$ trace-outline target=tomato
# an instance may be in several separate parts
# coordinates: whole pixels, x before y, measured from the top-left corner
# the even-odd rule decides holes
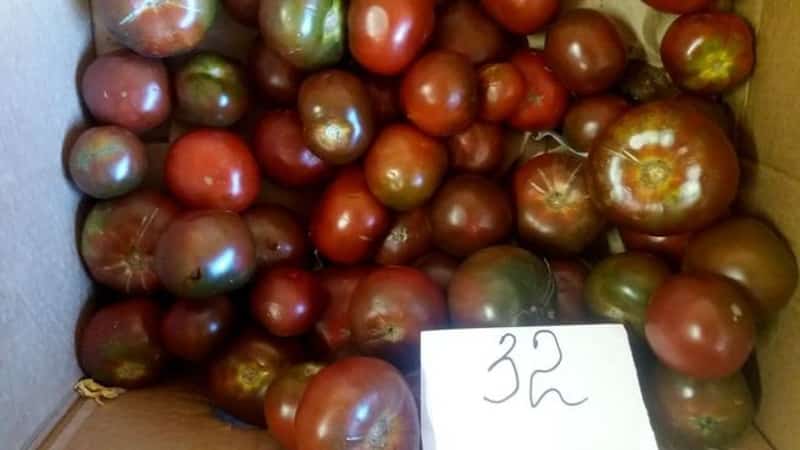
[[[483,248],[504,240],[511,233],[513,224],[512,205],[506,193],[497,185],[485,178],[473,175],[462,175],[449,179],[436,195],[431,206],[431,217],[434,241],[439,248],[455,256],[467,256]]]
[[[452,51],[464,55],[474,64],[482,64],[488,61],[495,60],[504,55],[508,49],[506,36],[503,30],[491,19],[485,15],[480,6],[468,0],[455,0],[446,5],[439,16],[434,41],[434,46],[439,49]]]
[[[625,73],[619,83],[618,86],[619,91],[635,103],[644,103],[656,100],[668,99],[674,97],[680,93],[680,90],[673,84],[665,70],[661,67],[656,67],[651,65],[646,62],[633,59],[628,64]]]
[[[674,97],[675,102],[685,107],[701,112],[723,129],[732,141],[734,140],[736,131],[736,120],[730,107],[722,101],[716,101],[710,98],[689,94],[681,94]]]
[[[391,225],[390,213],[369,190],[363,171],[357,167],[350,167],[342,171],[327,188],[311,219],[310,232],[312,240],[322,255],[334,262],[344,264],[351,264],[366,260],[377,245],[383,240]]]
[[[223,0],[222,2],[230,16],[242,24],[252,27],[258,27],[259,14],[260,0]]]
[[[526,89],[526,81],[521,72],[512,64],[507,62],[484,65],[479,71],[480,118],[490,122],[500,122],[510,117],[518,108],[522,102]]]
[[[739,178],[739,165],[735,149],[723,131],[700,112],[690,110],[671,101],[657,101],[635,108],[616,121],[595,144],[589,156],[587,172],[594,200],[607,217],[619,225],[649,234],[664,235],[685,233],[705,227],[727,211],[737,194]]]
[[[228,127],[240,120],[247,111],[250,103],[247,81],[243,71],[237,64],[220,55],[208,51],[194,55],[178,69],[174,79],[178,105],[177,118],[189,124],[212,127]]]
[[[317,374],[308,384],[295,418],[295,431],[297,439],[297,450],[312,450],[354,448],[382,448],[396,450],[418,450],[420,443],[420,434],[417,408],[412,394],[402,375],[389,364],[377,359],[365,358],[348,358],[327,367]]]
[[[568,107],[569,94],[565,86],[547,66],[543,54],[533,50],[520,50],[513,55],[511,61],[524,77],[526,85],[521,103],[509,119],[511,125],[522,130],[545,130],[557,128],[560,124]]]
[[[500,126],[492,123],[476,122],[463,132],[451,137],[448,141],[451,165],[457,171],[476,173],[493,173],[499,166],[504,156],[503,141],[503,131]]]
[[[309,381],[323,369],[325,365],[310,362],[292,366],[284,370],[281,374],[270,386],[265,397],[264,412],[269,433],[287,450],[296,450],[295,419],[298,408]]]
[[[443,289],[447,289],[451,280],[460,264],[459,260],[443,252],[435,251],[418,259],[413,265],[417,268],[424,272],[435,282],[440,285]]]
[[[145,56],[156,58],[164,58],[187,52],[195,48],[205,36],[215,19],[218,6],[218,0],[179,0],[163,1],[141,0],[106,0],[95,5],[96,17],[100,26],[108,30],[118,42]]]
[[[257,280],[251,294],[250,303],[252,317],[267,329],[271,334],[281,337],[301,336],[311,329],[324,311],[328,300],[326,293],[314,275],[304,270],[290,267],[279,267],[264,272]]]
[[[445,51],[433,51],[421,57],[408,71],[402,83],[401,97],[407,117],[412,122],[428,134],[441,137],[453,135],[466,129],[476,119],[478,111],[478,83],[475,71],[467,58],[459,54]]]
[[[653,416],[657,433],[669,444],[688,449],[724,448],[733,443],[750,427],[755,415],[755,402],[744,376],[740,373],[717,380],[700,380],[685,376],[659,365],[653,372],[648,383],[651,391],[649,409]]]
[[[328,178],[332,170],[331,166],[313,153],[306,144],[300,118],[296,111],[290,110],[280,110],[266,113],[257,124],[253,138],[255,155],[266,175],[280,184],[290,187],[303,187],[318,184]]]
[[[273,337],[265,333],[249,328],[221,355],[211,363],[208,370],[209,396],[212,403],[237,418],[253,425],[265,427],[264,404],[267,391],[282,370],[298,362],[302,356],[302,349],[297,341]]]
[[[551,252],[563,254],[577,254],[598,237],[605,228],[605,220],[595,207],[589,195],[584,175],[585,159],[570,153],[547,153],[532,158],[522,165],[514,174],[514,193],[516,201],[517,225],[519,233],[523,239]]]
[[[650,252],[669,257],[675,261],[680,261],[686,252],[691,237],[691,233],[666,236],[649,235],[628,229],[620,229],[620,234],[626,249],[630,251],[635,251]]]
[[[715,0],[644,0],[645,3],[658,10],[675,14],[683,14],[697,12],[710,8],[715,4]]]
[[[292,104],[296,101],[299,91],[303,76],[301,71],[297,69],[273,50],[266,46],[259,38],[254,45],[248,57],[248,69],[250,78],[264,100],[282,105]]]
[[[366,76],[363,80],[372,100],[373,108],[377,122],[380,124],[387,124],[397,120],[403,115],[398,96],[398,83],[396,79],[373,76]]]
[[[523,249],[509,246],[496,246],[481,250],[470,257],[459,267],[452,279],[448,288],[448,299],[451,319],[454,325],[461,327],[494,327],[540,325],[552,322],[555,318],[555,307],[557,288],[553,277],[546,263],[535,255]]]
[[[749,293],[757,314],[762,320],[774,315],[787,305],[796,289],[798,281],[798,267],[795,255],[784,239],[772,228],[765,223],[753,218],[742,217],[726,221],[693,236],[689,244],[683,263],[684,270],[690,272],[706,272],[715,273],[729,278],[741,284]]]
[[[344,51],[345,27],[344,6],[342,0],[261,0],[259,17],[260,29],[266,43],[297,68],[308,71],[336,64],[342,58]]]
[[[382,75],[396,75],[402,72],[413,60],[426,43],[434,29],[434,2],[430,0],[406,0],[401,2],[390,0],[352,0],[349,5],[348,16],[349,48],[352,54],[359,63],[370,71]]]
[[[532,34],[539,30],[556,17],[560,7],[560,0],[481,0],[481,3],[488,13],[508,30],[514,33],[524,35]]]
[[[184,360],[198,363],[204,361],[221,347],[233,330],[235,315],[233,304],[229,298],[220,296],[204,300],[188,299],[179,299],[168,310],[161,324],[161,338],[166,349],[172,354]]]
[[[88,110],[98,122],[117,125],[137,133],[142,133],[160,125],[169,118],[172,107],[169,77],[164,65],[161,61],[145,58],[124,49],[98,57],[90,64],[83,75],[81,83],[81,93]]]
[[[401,214],[396,218],[394,224],[375,257],[375,262],[382,265],[407,265],[430,250],[433,244],[431,223],[427,209],[419,208]]]
[[[742,368],[753,350],[756,332],[754,315],[745,292],[731,281],[714,274],[683,274],[671,278],[653,293],[647,312],[645,330],[647,340],[654,352],[665,365],[686,375],[702,379],[713,379],[732,375]]]
[[[594,143],[605,131],[612,124],[631,108],[630,104],[623,98],[612,95],[601,95],[582,99],[575,103],[568,109],[564,120],[563,129],[564,137],[573,148],[581,152],[589,153]]]
[[[364,354],[383,358],[402,368],[411,368],[419,365],[419,355],[420,335],[422,331],[443,328],[447,325],[447,309],[444,291],[422,271],[408,267],[394,266],[375,269],[361,281],[352,295],[349,311],[353,341]]]
[[[303,189],[295,188],[288,188],[274,183],[270,180],[266,178],[262,178],[262,186],[256,205],[266,205],[279,206],[287,209],[306,222],[320,197],[322,193],[312,187]]]
[[[161,286],[156,270],[153,257],[159,239],[178,214],[178,207],[171,199],[155,192],[147,191],[139,191],[120,198],[100,203],[94,206],[87,217],[81,235],[81,256],[93,279],[99,283],[128,294],[146,294],[156,292]]]
[[[548,262],[558,289],[557,298],[557,316],[560,324],[585,323],[587,318],[587,309],[584,297],[584,291],[587,279],[589,275],[589,270],[586,264],[577,260],[553,260]]]
[[[311,75],[302,84],[299,96],[298,107],[304,130],[307,145],[322,159],[329,163],[342,165],[355,161],[368,149],[376,132],[376,122],[370,95],[363,83],[353,75],[341,70],[328,70]]]
[[[448,165],[447,151],[442,144],[426,135],[412,126],[397,123],[383,129],[367,154],[363,165],[367,182],[372,193],[385,205],[394,209],[404,211],[419,207],[432,197],[445,175]]]
[[[597,11],[588,9],[575,9],[562,16],[548,31],[544,53],[548,64],[570,90],[580,95],[590,95],[606,91],[622,77],[627,61],[627,55],[625,45],[619,32],[613,22],[603,14]]]
[[[665,262],[650,254],[633,252],[611,256],[602,261],[593,268],[586,282],[584,296],[589,307],[593,314],[601,318],[626,325],[631,330],[643,337],[647,308],[654,292],[670,278],[671,270]]]
[[[116,126],[93,127],[82,133],[70,149],[67,157],[69,174],[73,181],[81,191],[95,198],[107,199],[127,194],[141,185],[148,170],[147,152],[143,143],[138,137],[126,129]]]
[[[238,289],[248,282],[255,271],[256,263],[256,255],[253,238],[247,225],[238,214],[228,211],[214,210],[187,213],[173,221],[160,238],[155,254],[155,267],[161,281],[174,295],[191,298],[203,298],[215,296]]]
[[[257,206],[244,213],[243,217],[254,239],[258,269],[270,268],[277,265],[302,265],[307,262],[309,250],[305,228],[298,218],[291,212],[284,207],[273,205]]]
[[[664,66],[675,83],[685,90],[703,94],[719,94],[727,91],[747,80],[754,69],[755,57],[754,34],[748,23],[742,18],[732,13],[718,12],[709,12],[682,16],[672,24],[662,40],[661,55]]]
[[[344,354],[355,354],[354,345],[351,341],[351,328],[349,312],[351,297],[361,280],[367,276],[373,269],[366,267],[330,267],[318,272],[320,283],[327,293],[329,298],[329,304],[322,317],[315,326],[314,333],[318,345],[322,353],[330,357],[337,357]]]
[[[122,301],[105,307],[94,313],[79,336],[78,354],[81,367],[91,377],[99,382],[110,386],[130,389],[143,387],[157,381],[167,362],[168,356],[161,344],[159,336],[159,325],[162,313],[154,300],[142,298],[136,298]]]

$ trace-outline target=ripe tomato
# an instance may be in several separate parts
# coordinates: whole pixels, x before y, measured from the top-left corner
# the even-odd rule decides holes
[[[646,337],[655,354],[669,367],[686,375],[702,379],[713,379],[732,375],[741,369],[753,350],[756,332],[754,315],[745,292],[731,281],[717,275],[709,274],[685,275],[674,276],[656,290],[648,307],[645,328]]]
[[[121,198],[99,203],[91,210],[84,224],[81,236],[81,255],[93,279],[99,283],[127,294],[152,294],[162,286],[157,274],[153,256],[159,239],[178,214],[178,207],[171,199],[158,193],[149,191],[138,191]]]
[[[415,267],[424,272],[435,282],[440,285],[443,289],[447,289],[454,275],[460,264],[459,260],[443,252],[435,251],[418,259],[414,264]]]
[[[431,223],[427,209],[419,208],[401,214],[396,218],[394,224],[375,257],[375,262],[382,265],[406,265],[428,252],[433,244]]]
[[[485,178],[473,175],[463,175],[449,179],[438,192],[431,205],[431,217],[434,241],[439,248],[455,256],[468,256],[476,251],[505,239],[512,231],[513,220],[512,205],[506,193],[497,185]]]
[[[129,193],[141,185],[149,169],[148,164],[147,151],[141,140],[127,129],[115,126],[93,127],[82,133],[68,153],[68,167],[70,176],[81,191],[95,198],[108,199]]]
[[[563,132],[565,138],[574,149],[586,153],[590,152],[594,143],[605,131],[612,124],[631,108],[630,104],[623,98],[612,95],[600,95],[582,99],[570,106],[564,119]]]
[[[689,109],[670,101],[657,101],[635,108],[624,115],[596,142],[589,156],[587,172],[593,197],[600,209],[615,223],[642,232],[659,235],[679,234],[703,228],[726,212],[736,196],[739,179],[739,165],[735,149],[723,131],[701,113]]]
[[[568,106],[569,94],[565,86],[547,66],[543,55],[539,52],[532,50],[520,50],[513,55],[511,61],[524,77],[526,85],[521,103],[509,119],[511,125],[522,130],[542,130],[555,129],[560,125]]]
[[[588,9],[575,9],[562,16],[548,31],[544,53],[548,64],[570,90],[580,95],[598,94],[607,90],[622,77],[627,61],[627,55],[624,42],[613,22],[600,12]]]
[[[369,190],[365,177],[361,169],[357,167],[351,167],[343,170],[328,187],[318,205],[311,219],[310,232],[312,240],[322,255],[334,262],[344,264],[351,264],[366,260],[384,237],[390,226],[390,213]]]
[[[365,176],[371,192],[385,205],[394,209],[404,211],[419,207],[432,197],[445,175],[448,165],[447,151],[442,144],[412,126],[400,124],[384,128],[367,154],[364,163]]]
[[[300,266],[306,263],[309,249],[305,227],[295,215],[284,207],[273,205],[257,206],[245,212],[243,217],[254,238],[258,269],[270,268],[277,265],[295,265]]]
[[[715,0],[644,0],[645,3],[658,10],[675,14],[683,14],[697,12],[710,8],[715,4]]]
[[[233,330],[235,315],[233,305],[229,298],[222,296],[202,300],[192,299],[179,299],[168,310],[161,324],[161,339],[166,349],[172,354],[184,360],[199,363],[204,361],[221,347]]]
[[[569,153],[546,153],[530,159],[519,168],[514,175],[514,193],[516,201],[517,221],[518,231],[523,239],[551,252],[563,254],[577,254],[598,237],[605,227],[605,220],[595,207],[589,195],[584,175],[585,159]]]
[[[723,129],[729,137],[733,141],[735,137],[736,127],[736,120],[730,107],[722,101],[715,101],[714,99],[691,94],[681,94],[674,97],[675,102],[685,107],[696,110],[705,115]]]
[[[426,43],[434,29],[434,2],[430,0],[406,0],[401,2],[390,0],[352,0],[349,5],[348,16],[349,44],[351,53],[360,64],[372,72],[383,75],[396,75],[402,72],[413,60]]]
[[[281,374],[270,386],[265,397],[264,410],[267,427],[271,436],[275,438],[286,450],[297,450],[295,427],[295,419],[298,408],[309,381],[321,371],[325,366],[321,364],[309,362],[292,366],[284,370]]]
[[[190,212],[174,220],[160,238],[155,254],[155,267],[159,277],[169,291],[178,296],[192,298],[206,298],[236,290],[248,282],[255,271],[256,263],[256,256],[253,238],[247,225],[238,214],[229,211],[215,210]]]
[[[589,270],[585,263],[577,260],[549,260],[551,270],[555,279],[558,291],[557,298],[557,316],[560,324],[574,324],[585,323],[588,315],[587,310],[586,303],[584,299],[584,291]]]
[[[740,17],[732,13],[710,12],[682,16],[672,24],[662,40],[661,55],[664,66],[675,83],[682,88],[689,91],[704,94],[719,94],[727,91],[745,81],[753,71],[755,60],[754,34],[748,23]]]
[[[666,236],[651,235],[642,233],[629,229],[620,229],[620,234],[626,249],[629,251],[638,251],[654,253],[669,257],[674,261],[681,261],[685,255],[691,237],[690,233]]]
[[[252,27],[258,27],[260,0],[224,0],[222,2],[230,16],[242,24]]]
[[[282,105],[294,104],[297,98],[302,80],[303,74],[273,50],[265,45],[259,38],[254,45],[248,57],[249,76],[265,101]]]
[[[478,83],[475,71],[467,58],[459,54],[445,51],[432,51],[421,58],[408,70],[402,83],[401,94],[402,102],[408,118],[421,129],[430,135],[443,137],[452,135],[462,131],[474,122],[478,111]]]
[[[351,322],[352,338],[358,349],[365,354],[385,359],[402,368],[413,368],[419,364],[420,332],[440,328],[447,326],[447,309],[444,291],[422,271],[408,267],[394,266],[375,269],[361,281],[352,295],[349,313]]]
[[[521,72],[512,63],[495,63],[483,66],[479,71],[479,85],[480,117],[484,120],[491,122],[500,122],[510,117],[519,107],[527,90],[526,81]]]
[[[324,269],[317,274],[321,284],[328,294],[329,300],[328,306],[319,322],[315,326],[314,332],[316,341],[321,352],[332,360],[344,355],[351,355],[357,353],[351,340],[351,328],[349,312],[351,297],[361,280],[371,273],[372,269],[367,267],[332,267]]]
[[[190,124],[211,127],[228,127],[240,120],[248,110],[250,103],[249,92],[245,75],[239,65],[218,54],[203,51],[191,57],[177,72],[174,79],[178,104],[177,117],[181,120]]]
[[[504,32],[493,20],[486,16],[480,6],[468,0],[455,0],[446,5],[439,16],[434,41],[434,46],[439,49],[452,51],[464,55],[474,64],[481,64],[501,57],[508,50],[507,37]]]
[[[86,374],[99,382],[110,386],[130,389],[143,387],[157,381],[169,357],[159,341],[159,325],[162,314],[156,302],[146,298],[137,298],[122,301],[102,308],[91,317],[79,337],[78,353],[80,364]]]
[[[755,311],[762,320],[766,319],[780,311],[788,303],[796,289],[798,281],[798,267],[795,256],[784,239],[765,223],[753,218],[742,217],[729,220],[693,236],[688,246],[683,264],[684,270],[690,272],[707,272],[719,274],[738,282],[749,292]]]
[[[450,160],[452,168],[458,171],[476,173],[492,173],[496,171],[502,161],[504,155],[503,140],[503,129],[498,125],[490,123],[476,122],[463,132],[451,137],[448,141],[448,145],[450,152]]]
[[[355,443],[364,448],[383,448],[395,450],[418,450],[420,444],[419,417],[414,398],[402,375],[391,365],[380,360],[368,358],[347,358],[323,369],[308,384],[295,419],[295,429],[297,440],[297,450],[311,450],[352,448]]]
[[[532,34],[539,30],[557,16],[560,6],[560,0],[480,0],[483,6],[490,15],[507,29],[513,33],[525,35]]]
[[[227,131],[215,129],[200,129],[186,134],[172,145],[167,156],[165,168],[165,181],[171,192],[183,203],[194,208],[223,209],[235,211],[243,211],[253,204],[258,195],[260,187],[260,174],[257,161],[244,141],[236,135]]]
[[[300,336],[310,330],[314,325],[326,308],[328,299],[326,293],[315,276],[309,272],[299,269],[288,267],[279,267],[264,272],[257,280],[251,294],[250,303],[252,317],[268,330],[271,334],[281,337]]]
[[[399,84],[395,78],[388,78],[372,76],[362,78],[369,93],[371,98],[376,119],[379,125],[387,124],[396,121],[403,115],[398,96]]]

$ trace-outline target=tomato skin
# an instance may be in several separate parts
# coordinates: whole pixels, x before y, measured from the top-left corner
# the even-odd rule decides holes
[[[412,394],[402,375],[391,365],[378,359],[355,357],[345,359],[326,367],[309,382],[297,413],[295,423],[298,450],[313,450],[345,448],[369,436],[371,447],[398,450],[419,450],[420,434],[417,408]]]
[[[555,18],[560,8],[560,4],[559,0],[481,0],[481,4],[492,17],[510,31],[517,34],[526,35],[534,33],[539,30]]]
[[[259,14],[260,0],[224,0],[222,2],[230,16],[239,22],[247,26],[254,27],[258,27]]]
[[[550,260],[549,264],[558,289],[557,300],[557,316],[560,324],[575,324],[586,323],[588,314],[586,304],[584,298],[584,292],[587,279],[589,275],[589,269],[584,261],[574,260],[558,259],[560,260]]]
[[[334,262],[342,264],[353,264],[366,260],[374,249],[382,240],[391,225],[390,213],[369,190],[363,171],[357,167],[349,167],[340,172],[324,193],[312,217],[310,228],[311,239],[322,255]]]
[[[701,379],[713,379],[732,375],[743,367],[754,347],[756,329],[754,315],[744,291],[731,281],[717,275],[709,274],[688,275],[682,274],[671,278],[655,291],[651,298],[646,317],[645,332],[648,342],[655,353],[665,365],[686,375]]]
[[[268,330],[272,334],[279,337],[290,337],[303,335],[312,328],[326,308],[328,300],[326,293],[315,276],[309,272],[300,269],[288,267],[279,267],[267,271],[260,275],[251,293],[250,304],[252,317]]]
[[[565,138],[574,149],[586,153],[590,152],[595,142],[605,131],[612,124],[631,108],[630,104],[623,98],[612,95],[599,95],[581,99],[569,107],[564,120],[563,133]]]
[[[379,125],[385,125],[399,120],[403,115],[399,97],[399,80],[392,78],[373,76],[361,77],[372,99],[373,109],[377,121]]]
[[[392,227],[375,257],[375,263],[382,265],[407,265],[430,250],[433,245],[432,228],[427,208],[419,208],[399,215],[396,219]]]
[[[382,75],[396,75],[404,71],[424,46],[433,32],[435,23],[433,0],[406,0],[401,2],[390,0],[352,0],[348,12],[349,49],[357,61],[371,72]]]
[[[651,235],[639,232],[629,229],[620,229],[620,235],[627,250],[634,251],[649,252],[666,256],[675,261],[681,261],[686,253],[692,234],[688,233],[666,236]]]
[[[526,89],[526,81],[521,72],[512,63],[505,62],[485,65],[479,69],[480,97],[480,117],[484,120],[490,122],[500,122],[510,117],[517,109],[522,102]]]
[[[623,227],[650,234],[661,235],[679,234],[696,230],[707,226],[726,212],[736,196],[739,180],[739,163],[734,147],[723,131],[700,112],[690,110],[671,101],[656,101],[633,109],[616,121],[596,143],[588,159],[587,173],[593,198],[600,209],[611,221]]]
[[[665,67],[674,82],[684,90],[702,94],[721,94],[744,82],[752,73],[755,62],[755,38],[749,24],[742,18],[732,13],[716,12],[709,12],[682,16],[672,24],[662,40],[661,55]]]
[[[645,3],[658,10],[675,14],[683,14],[696,12],[707,9],[713,6],[716,0],[644,0]]]
[[[546,130],[558,128],[567,110],[569,98],[569,93],[567,89],[546,64],[545,58],[542,53],[534,50],[519,50],[512,56],[511,63],[518,69],[525,79],[526,86],[521,103],[509,119],[509,123],[514,127],[521,130]]]
[[[684,272],[709,272],[724,276],[742,285],[748,292],[759,319],[763,321],[776,314],[787,305],[797,287],[798,279],[798,267],[795,255],[784,239],[773,229],[765,223],[753,218],[741,217],[723,222],[693,236],[689,243],[683,263]]]
[[[251,206],[257,198],[260,188],[260,174],[257,162],[246,143],[236,135],[227,131],[215,129],[199,129],[183,136],[172,145],[167,156],[165,168],[165,181],[171,192],[183,203],[193,208],[202,209],[222,209],[240,212]]]
[[[100,383],[110,386],[131,389],[143,387],[157,381],[168,359],[168,355],[161,345],[159,334],[159,325],[162,314],[156,302],[145,298],[133,298],[109,305],[95,312],[86,325],[79,338],[78,354],[81,367],[91,377]]]
[[[203,52],[194,55],[176,72],[174,83],[178,102],[177,117],[182,121],[196,125],[212,127],[228,127],[240,120],[247,111],[250,105],[249,92],[245,75],[239,65],[218,54],[207,52]]]
[[[309,362],[292,366],[284,370],[281,374],[270,386],[265,397],[264,412],[269,433],[287,450],[296,450],[295,421],[296,413],[309,381],[321,371],[325,366],[318,363]]]
[[[355,354],[355,346],[351,340],[351,328],[349,311],[352,295],[358,285],[373,269],[369,267],[329,267],[317,273],[322,286],[326,291],[330,301],[322,317],[314,327],[314,336],[320,351],[330,359],[336,359],[341,356]]]
[[[468,0],[455,0],[446,5],[439,16],[434,39],[434,46],[439,49],[451,51],[464,55],[474,64],[482,64],[502,57],[508,48],[505,32],[493,21],[485,15],[480,6]]]
[[[259,39],[254,45],[248,57],[248,71],[251,79],[264,100],[281,105],[290,105],[296,101],[303,78],[302,72],[294,67],[276,52],[267,46]]]
[[[307,262],[309,250],[305,228],[298,218],[290,211],[280,206],[266,205],[253,208],[244,213],[242,217],[253,235],[257,260],[257,269],[269,268],[279,265],[292,265],[301,266]]]
[[[493,173],[499,166],[504,156],[503,139],[503,130],[499,125],[490,123],[476,122],[463,132],[451,137],[448,141],[451,165],[456,171],[475,173]]]
[[[226,297],[220,296],[199,301],[195,299],[179,299],[168,310],[161,323],[161,339],[166,349],[173,355],[187,361],[199,363],[204,361],[222,346],[233,330],[234,323],[236,318],[232,302]]]
[[[416,260],[413,265],[417,268],[424,272],[435,282],[440,285],[443,289],[447,289],[454,275],[460,264],[459,260],[443,252],[438,251],[434,251]]]
[[[123,128],[115,126],[93,127],[83,132],[70,149],[68,157],[68,166],[70,177],[82,192],[99,199],[108,199],[129,193],[141,185],[148,171],[147,151],[139,138],[131,132]]]

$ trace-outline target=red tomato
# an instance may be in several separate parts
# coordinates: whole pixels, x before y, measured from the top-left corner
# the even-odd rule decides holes
[[[344,355],[355,354],[354,346],[351,341],[351,329],[349,311],[351,297],[361,280],[367,276],[373,269],[365,267],[332,267],[321,270],[318,274],[321,285],[327,291],[330,302],[321,319],[316,325],[314,331],[316,340],[322,353],[334,359],[339,356]]]
[[[204,361],[219,349],[232,332],[235,319],[235,314],[233,305],[229,298],[221,296],[203,300],[191,299],[181,299],[177,301],[170,307],[161,324],[161,338],[166,349],[172,354],[184,360],[198,363]]]
[[[584,299],[584,290],[589,273],[589,269],[585,263],[577,260],[549,260],[551,270],[555,279],[558,290],[557,301],[557,316],[560,324],[577,324],[586,322],[588,314],[585,300]]]
[[[539,30],[557,16],[560,6],[560,0],[481,0],[481,3],[490,15],[510,31],[519,34],[525,35],[532,34]]]
[[[696,12],[710,8],[715,4],[716,0],[644,0],[645,3],[658,10],[675,14],[683,14]]]
[[[522,130],[540,130],[555,129],[560,125],[568,106],[569,94],[566,88],[551,70],[547,66],[543,55],[539,52],[532,50],[521,50],[514,54],[511,61],[523,76],[526,82],[525,92],[521,103],[509,120],[512,126]]]
[[[430,278],[444,289],[448,288],[449,284],[460,264],[459,260],[443,252],[435,251],[418,259],[414,264],[414,266],[427,274]]]
[[[375,262],[382,265],[406,265],[428,252],[432,246],[432,229],[428,212],[426,208],[419,208],[399,215],[395,220],[394,224],[375,257]]]
[[[273,205],[257,206],[243,214],[243,218],[247,224],[253,236],[254,240],[259,269],[269,268],[278,265],[303,265],[307,261],[309,246],[307,242],[307,234],[303,225],[293,213],[282,207]]]
[[[639,251],[655,253],[671,257],[674,261],[680,261],[686,253],[692,234],[690,233],[666,236],[651,235],[639,232],[629,229],[620,229],[620,234],[626,249],[629,251]]]
[[[451,137],[448,141],[451,166],[458,171],[476,173],[492,173],[496,171],[501,163],[504,155],[503,138],[503,130],[499,125],[488,123],[477,122],[463,132]]]
[[[264,412],[269,433],[282,445],[285,450],[296,450],[295,419],[298,408],[309,381],[323,369],[324,365],[316,363],[305,363],[290,367],[284,371],[270,386],[265,397]]]
[[[310,231],[312,240],[322,255],[334,262],[344,264],[351,264],[366,260],[384,237],[390,226],[390,213],[369,190],[365,176],[359,167],[351,167],[343,170],[328,187],[311,219]]]
[[[455,0],[446,5],[439,16],[434,41],[434,46],[439,49],[452,51],[464,55],[474,64],[481,64],[502,57],[508,48],[506,36],[504,32],[493,20],[486,16],[482,9],[475,3],[469,0]]]
[[[701,274],[675,276],[662,285],[652,296],[647,312],[645,331],[648,342],[659,359],[668,366],[686,375],[702,379],[713,379],[732,375],[741,369],[749,357],[754,347],[756,330],[754,315],[744,291],[731,281],[716,275]]]
[[[268,48],[260,37],[256,42],[248,57],[248,67],[251,78],[265,100],[284,105],[293,104],[297,98],[302,80],[303,74],[271,48]]]
[[[490,122],[500,122],[510,117],[519,107],[527,90],[526,81],[521,72],[512,63],[497,63],[484,66],[479,70],[480,96],[480,118]]]
[[[326,293],[315,276],[309,272],[299,269],[287,267],[280,267],[265,272],[257,280],[251,294],[250,303],[252,316],[272,334],[281,337],[301,336],[312,328],[325,309],[328,301]]]
[[[165,169],[165,180],[170,190],[180,201],[193,208],[214,209],[225,209],[239,212],[248,208],[257,198],[260,187],[260,174],[257,161],[244,141],[233,133],[216,129],[201,129],[186,134],[173,144],[167,157]]]
[[[435,19],[434,14],[434,2],[430,0],[406,0],[402,1],[386,0],[352,0],[349,5],[348,16],[349,44],[351,53],[360,64],[372,72],[384,75],[395,75],[401,73],[414,59],[434,30]]]
[[[605,131],[612,124],[631,108],[630,104],[623,98],[612,95],[600,95],[582,99],[571,105],[564,119],[563,130],[564,137],[575,150],[586,153],[590,152],[594,143]]]

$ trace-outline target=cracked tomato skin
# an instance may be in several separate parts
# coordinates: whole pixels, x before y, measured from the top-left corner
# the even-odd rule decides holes
[[[373,358],[355,357],[344,359],[325,368],[312,379],[307,387],[296,416],[295,427],[297,439],[297,450],[368,449],[417,450],[420,444],[419,416],[414,397],[401,373],[387,362]]]
[[[685,15],[679,18],[670,26],[662,41],[661,54],[664,66],[675,83],[683,89],[694,93],[711,95],[724,93],[745,81],[753,71],[755,60],[755,40],[752,29],[744,19],[732,13],[716,12]]]
[[[560,125],[568,107],[569,97],[569,92],[556,75],[547,65],[543,53],[533,50],[519,50],[512,57],[511,62],[523,76],[525,83],[525,88],[521,102],[514,113],[509,117],[509,123],[514,127],[521,130],[530,131],[555,129]]]

